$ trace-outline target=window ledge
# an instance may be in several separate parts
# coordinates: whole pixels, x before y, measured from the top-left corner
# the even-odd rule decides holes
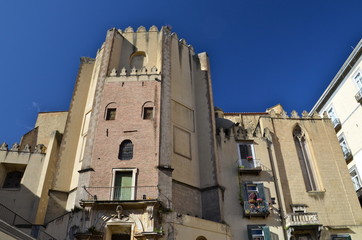
[[[308,194],[313,195],[321,195],[325,194],[326,190],[324,188],[323,190],[319,190],[307,191]]]

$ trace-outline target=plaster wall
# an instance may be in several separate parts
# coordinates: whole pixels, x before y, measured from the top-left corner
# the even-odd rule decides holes
[[[361,211],[346,167],[345,162],[337,141],[333,127],[328,119],[280,119],[273,118],[271,129],[273,129],[277,139],[277,143],[280,148],[280,153],[277,157],[278,165],[283,164],[286,172],[281,172],[280,176],[283,187],[285,203],[287,207],[291,204],[305,204],[309,205],[308,212],[318,212],[318,216],[321,224],[328,226],[333,225],[350,225],[361,224]],[[313,166],[318,176],[319,186],[319,191],[307,192],[303,179],[301,168],[295,166],[300,166],[293,138],[293,130],[297,123],[306,133],[310,140],[311,152],[312,158],[315,159]],[[287,208],[288,212],[292,210]]]
[[[37,141],[36,145],[37,144],[44,144],[47,148],[50,140],[51,140],[53,131],[57,130],[60,134],[64,133],[65,126],[68,114],[68,112],[64,111],[66,112],[39,112],[37,120],[34,128],[38,128]]]
[[[267,142],[259,133],[257,137],[251,133],[255,131],[260,115],[241,115],[235,116],[225,115],[225,118],[233,119],[242,124],[250,130],[247,140],[237,140],[236,132],[238,128],[231,129],[230,136],[226,136],[222,128],[217,138],[217,144],[220,163],[220,168],[219,172],[220,180],[220,184],[225,187],[225,191],[223,195],[223,214],[224,220],[230,227],[231,234],[233,239],[248,239],[247,225],[265,225],[269,226],[272,235],[278,235],[280,240],[284,238],[282,224],[279,212],[281,200],[277,198],[275,182],[279,177],[273,175],[271,163],[267,147]],[[243,212],[242,201],[245,200],[241,185],[246,182],[263,183],[265,193],[267,202],[271,202],[271,197],[276,198],[276,204],[271,205],[270,215],[265,218],[261,217],[253,217],[249,218],[243,217]],[[253,143],[255,158],[261,162],[262,171],[258,174],[239,173],[238,162],[239,157],[238,148],[238,143]]]

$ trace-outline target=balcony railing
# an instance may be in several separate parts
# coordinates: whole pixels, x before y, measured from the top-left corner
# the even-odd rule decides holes
[[[12,210],[1,204],[0,205],[0,219],[10,225],[15,227],[26,234],[38,240],[56,240],[55,238],[45,232],[45,230],[43,226],[33,224],[20,216],[14,212]]]
[[[362,102],[362,89],[360,89],[355,96],[356,101],[360,103]]]
[[[83,186],[83,190],[81,192],[81,201],[121,201],[144,200],[152,200],[158,198],[158,186],[144,186],[122,187],[87,187]]]
[[[244,201],[244,216],[248,216],[249,217],[254,216],[258,216],[265,217],[269,215],[270,214],[269,210],[269,206],[268,202],[265,201],[259,202],[250,203],[249,201]]]
[[[286,222],[286,227],[293,226],[316,225],[320,225],[317,213],[291,213],[287,215]]]
[[[341,127],[341,123],[339,118],[332,118],[331,120],[333,125],[336,130],[340,128]]]
[[[238,162],[239,173],[255,173],[257,174],[261,172],[262,170],[260,162],[260,160],[254,159],[239,159]]]
[[[345,159],[347,161],[351,159],[352,158],[352,154],[350,149],[347,147],[342,147],[342,151]]]

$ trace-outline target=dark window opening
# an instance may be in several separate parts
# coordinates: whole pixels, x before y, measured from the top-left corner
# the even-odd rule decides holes
[[[106,112],[106,120],[115,120],[116,112],[116,108],[108,108]]]
[[[21,180],[23,176],[23,172],[18,171],[15,171],[7,173],[3,186],[3,188],[20,188],[20,186]]]
[[[145,107],[143,113],[143,119],[153,119],[153,107]]]
[[[130,235],[128,234],[112,234],[112,236],[111,240],[130,240]]]
[[[122,142],[119,148],[119,153],[118,158],[121,160],[129,160],[133,158],[133,145],[131,141],[130,140],[126,140]]]

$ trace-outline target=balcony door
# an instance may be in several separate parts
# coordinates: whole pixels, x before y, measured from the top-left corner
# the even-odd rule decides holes
[[[113,171],[114,175],[113,180],[114,178],[113,185],[113,200],[134,200],[135,186],[135,174],[136,170],[134,169],[114,169]]]
[[[238,145],[239,161],[243,162],[242,163],[241,165],[245,166],[245,168],[254,168],[256,167],[255,160],[255,154],[254,150],[253,143],[239,143]]]

